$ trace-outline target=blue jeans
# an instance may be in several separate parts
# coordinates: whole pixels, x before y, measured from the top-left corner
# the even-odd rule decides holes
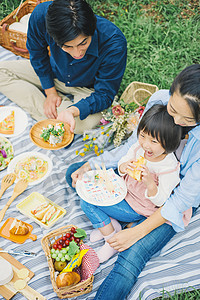
[[[119,253],[113,269],[105,279],[99,288],[96,295],[94,299],[97,300],[124,300],[127,296],[135,283],[139,275],[148,261],[150,260],[153,255],[164,247],[167,243],[176,233],[173,228],[166,223],[155,229],[150,233],[130,247],[130,248],[124,251]],[[71,165],[68,169],[66,175],[66,180],[71,187],[71,174],[81,166],[85,162]],[[144,221],[142,220],[138,221],[138,224]]]

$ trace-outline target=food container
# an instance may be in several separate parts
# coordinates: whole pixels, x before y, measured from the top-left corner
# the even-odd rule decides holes
[[[23,214],[27,216],[31,219],[33,220],[42,227],[48,229],[51,227],[66,214],[66,210],[49,199],[37,192],[33,192],[27,197],[26,198],[16,205],[16,208]],[[60,215],[55,220],[51,222],[47,225],[43,223],[34,216],[31,212],[32,211],[37,207],[42,204],[46,203],[50,204],[61,211]]]

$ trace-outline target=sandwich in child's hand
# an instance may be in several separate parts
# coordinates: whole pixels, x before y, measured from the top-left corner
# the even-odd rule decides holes
[[[36,208],[36,209],[31,211],[32,214],[39,220],[43,223],[47,225],[48,224],[51,222],[53,222],[59,216],[61,211],[57,208],[50,204],[46,203],[44,203]]]
[[[137,169],[141,167],[141,166],[146,164],[146,159],[144,157],[140,156],[134,164],[135,164],[135,168],[133,170],[127,169],[127,174],[128,174],[134,179],[138,181],[141,181],[142,179],[142,171]]]

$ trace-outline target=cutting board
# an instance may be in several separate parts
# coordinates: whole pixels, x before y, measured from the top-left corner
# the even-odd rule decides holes
[[[6,300],[10,300],[17,292],[19,292],[24,295],[27,299],[32,300],[38,299],[39,300],[44,300],[47,299],[40,294],[27,285],[26,286],[23,290],[18,291],[13,287],[14,282],[18,280],[17,271],[23,268],[24,268],[28,269],[29,273],[29,275],[26,279],[27,283],[34,275],[34,273],[25,266],[18,261],[13,257],[7,253],[0,253],[0,258],[2,258],[6,260],[12,265],[14,274],[13,278],[8,284],[1,286],[0,287],[0,295],[2,295]]]

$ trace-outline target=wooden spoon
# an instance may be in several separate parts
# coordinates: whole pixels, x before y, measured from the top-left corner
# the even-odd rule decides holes
[[[0,194],[0,198],[1,198],[6,189],[11,186],[14,182],[16,178],[16,175],[14,173],[10,173],[10,174],[5,175],[2,180],[1,185]]]
[[[13,193],[11,197],[8,201],[6,205],[4,207],[0,212],[0,223],[3,220],[5,213],[9,207],[16,197],[22,193],[27,187],[28,185],[28,181],[26,179],[23,179],[19,180],[16,184],[14,188]]]

